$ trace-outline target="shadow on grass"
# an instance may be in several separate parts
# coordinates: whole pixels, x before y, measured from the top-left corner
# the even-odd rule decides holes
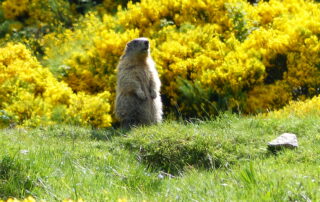
[[[110,127],[109,128],[101,129],[92,129],[90,133],[90,138],[94,140],[103,141],[110,141],[115,137],[125,136],[130,130],[118,128]]]

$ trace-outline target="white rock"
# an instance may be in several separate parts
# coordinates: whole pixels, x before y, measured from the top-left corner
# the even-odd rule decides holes
[[[27,150],[20,150],[20,153],[25,155],[29,153],[29,151]]]
[[[274,147],[272,148],[281,147],[294,147],[292,148],[298,147],[298,141],[296,135],[291,133],[284,133],[278,137],[270,142],[268,144],[269,147]]]

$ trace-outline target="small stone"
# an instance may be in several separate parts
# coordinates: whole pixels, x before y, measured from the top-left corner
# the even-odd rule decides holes
[[[285,147],[291,148],[295,148],[298,147],[298,141],[296,135],[291,133],[284,133],[278,137],[270,142],[268,144],[269,148],[275,148],[273,149]]]
[[[159,179],[163,179],[165,177],[160,173],[158,176]]]
[[[20,153],[25,155],[29,153],[29,151],[27,150],[20,150]]]

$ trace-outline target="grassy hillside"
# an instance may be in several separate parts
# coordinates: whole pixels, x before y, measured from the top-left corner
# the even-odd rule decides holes
[[[24,198],[31,195],[37,200],[44,199],[52,201],[70,198],[75,200],[81,198],[86,201],[194,201],[314,201],[320,200],[320,158],[320,117],[311,115],[303,118],[290,117],[281,119],[269,118],[245,117],[225,114],[214,120],[198,121],[193,123],[177,122],[167,122],[157,126],[134,129],[128,132],[117,130],[101,130],[72,126],[61,125],[42,127],[34,129],[8,129],[0,131],[0,198],[5,199],[11,197]],[[299,148],[295,150],[284,150],[274,154],[267,150],[267,142],[284,132],[291,132],[297,135],[299,142]]]
[[[292,101],[309,101],[320,94],[320,16],[320,5],[317,1],[291,0],[265,0],[253,4],[254,0],[175,0],[171,1],[165,0],[115,0],[0,0],[0,128],[16,125],[31,127],[54,124],[76,124],[103,128],[115,125],[117,121],[113,113],[117,69],[116,68],[127,42],[138,37],[146,37],[150,39],[151,55],[155,62],[162,84],[161,93],[165,114],[174,117],[194,118],[211,117],[225,111],[248,114],[263,113],[283,108]],[[318,99],[313,102],[320,103]]]

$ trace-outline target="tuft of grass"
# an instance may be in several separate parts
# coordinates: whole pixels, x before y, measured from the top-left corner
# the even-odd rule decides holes
[[[31,176],[29,175],[30,171],[30,162],[26,162],[26,161],[22,164],[23,160],[15,158],[16,157],[6,156],[6,155],[0,158],[0,198],[2,198],[8,196],[20,197],[24,197],[31,192],[34,187],[35,183],[35,176]]]

